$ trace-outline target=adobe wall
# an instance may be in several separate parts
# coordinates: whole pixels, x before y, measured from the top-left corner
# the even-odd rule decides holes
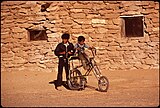
[[[45,1],[20,1],[2,1],[1,4],[1,69],[8,71],[17,70],[21,70],[26,69],[30,71],[45,71],[49,72],[53,71],[57,71],[57,66],[58,60],[52,51],[61,40],[60,38],[62,33],[67,32],[71,34],[71,38],[70,41],[74,43],[76,42],[79,35],[83,35],[86,39],[86,43],[97,48],[97,52],[98,56],[96,60],[98,64],[103,71],[110,70],[119,70],[140,69],[144,69],[159,68],[159,3],[152,1],[105,1],[107,2],[99,1],[85,1],[81,2],[73,1],[58,1],[48,2],[52,4],[47,8],[47,11],[41,12],[41,5],[48,3]],[[131,38],[123,37],[121,35],[121,20],[120,15],[144,15],[144,37]],[[47,33],[48,41],[28,41],[28,37],[27,28],[36,28],[38,27],[46,27]]]

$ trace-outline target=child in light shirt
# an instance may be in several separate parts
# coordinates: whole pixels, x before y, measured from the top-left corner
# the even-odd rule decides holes
[[[78,43],[75,44],[74,49],[75,49],[77,54],[78,54],[78,56],[82,63],[84,69],[87,70],[89,69],[89,66],[87,65],[89,61],[89,59],[88,55],[86,55],[85,51],[84,53],[85,48],[87,48],[91,50],[93,48],[89,47],[86,43],[85,45],[85,38],[83,36],[79,36],[78,39]]]

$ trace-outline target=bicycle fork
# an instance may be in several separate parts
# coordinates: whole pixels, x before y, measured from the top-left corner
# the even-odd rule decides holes
[[[95,64],[93,65],[92,63],[92,67],[93,69],[92,70],[97,80],[99,80],[99,79],[102,75],[97,65]]]

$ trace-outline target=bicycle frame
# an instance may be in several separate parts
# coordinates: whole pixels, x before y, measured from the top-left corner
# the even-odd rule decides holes
[[[81,76],[89,76],[89,75],[92,70],[94,74],[98,81],[101,76],[102,76],[100,71],[97,65],[95,60],[94,60],[96,53],[96,48],[94,53],[93,49],[91,49],[93,57],[92,58],[88,58],[90,59],[88,65],[89,65],[89,69],[86,71],[84,75]],[[74,70],[75,69],[82,67],[84,65],[82,65],[74,67],[75,66],[73,64],[73,60],[72,62],[72,66]],[[78,77],[82,77],[80,76],[75,76]]]
[[[76,60],[76,56],[70,58],[72,59],[69,59],[69,66],[72,60],[72,69],[70,69],[70,71],[69,80],[67,81],[68,83],[69,88],[73,90],[84,90],[87,82],[87,78],[86,80],[85,76],[89,76],[89,75],[92,70],[95,76],[98,81],[98,90],[102,92],[106,92],[107,91],[109,86],[109,82],[107,78],[107,77],[101,75],[101,73],[97,65],[95,60],[94,59],[96,54],[96,50],[93,51],[93,49],[91,49],[93,57],[87,58],[89,57],[83,56],[86,58],[78,57],[77,58],[79,58],[82,62],[81,61],[82,65],[74,67],[73,59],[74,60],[75,58]],[[84,73],[86,74],[81,75],[83,74],[79,71],[78,67],[79,68],[82,67],[86,70],[88,70]],[[86,67],[87,65],[87,69]],[[87,64],[84,64],[85,63]]]

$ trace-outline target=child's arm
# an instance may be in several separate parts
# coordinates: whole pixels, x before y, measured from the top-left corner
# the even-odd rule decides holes
[[[94,48],[95,47],[91,47],[86,44],[85,45],[84,47],[89,49],[90,50]]]
[[[80,50],[80,47],[78,47],[78,44],[75,44],[74,48],[75,52],[78,50]]]
[[[55,55],[58,56],[59,56],[59,52],[61,52],[59,50],[60,44],[58,44],[55,49],[54,52]]]
[[[54,52],[56,56],[60,56],[61,54],[65,54],[66,52],[65,51],[61,52],[60,49],[61,44],[58,44],[54,51]]]
[[[70,45],[71,49],[68,53],[69,55],[73,55],[75,52],[74,45],[71,43]]]
[[[60,54],[65,54],[67,52],[64,51],[62,52],[58,53]]]

